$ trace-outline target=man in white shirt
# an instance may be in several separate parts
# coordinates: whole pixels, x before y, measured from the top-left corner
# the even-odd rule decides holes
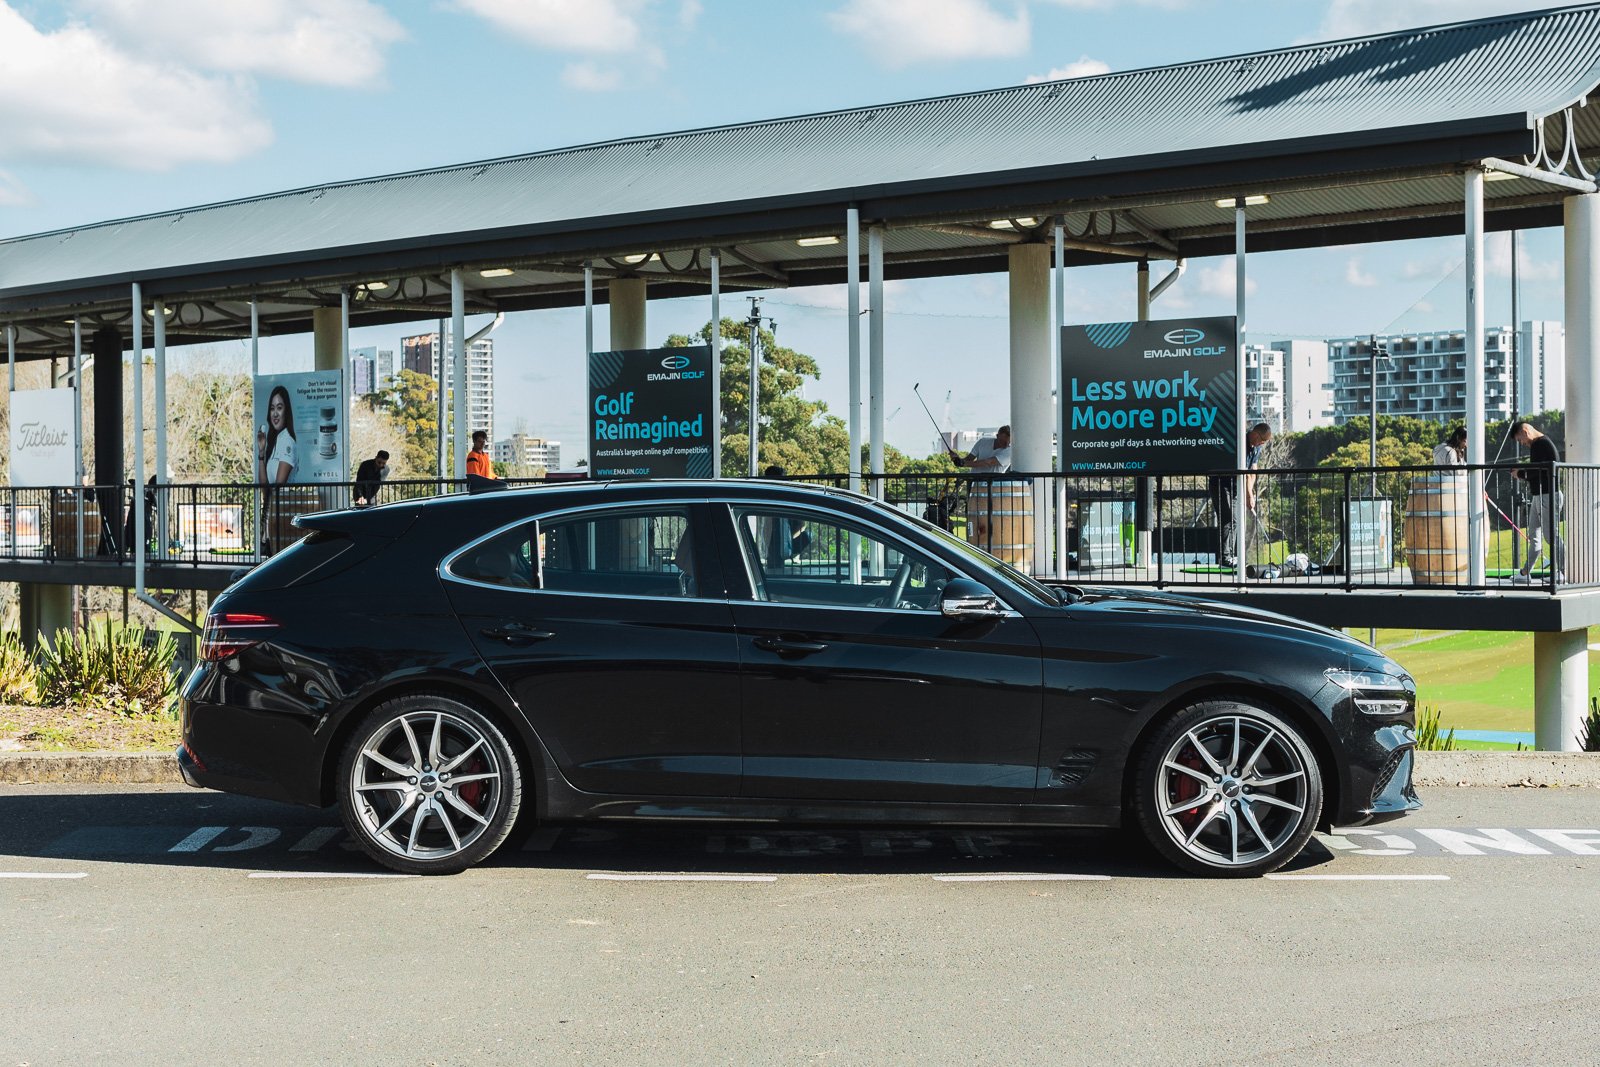
[[[994,474],[1005,473],[1011,469],[1012,460],[1011,439],[1011,429],[1009,425],[1004,425],[999,428],[994,437],[981,439],[967,456],[961,457],[952,449],[948,450],[952,460],[957,466],[971,468],[975,473]]]

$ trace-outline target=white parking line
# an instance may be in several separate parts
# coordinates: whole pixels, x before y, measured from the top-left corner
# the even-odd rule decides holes
[[[415,878],[421,876],[417,874],[373,872],[250,872],[248,878],[271,879],[376,879],[399,878]]]
[[[1013,882],[1036,881],[1074,881],[1078,880],[1093,881],[1112,880],[1110,875],[1069,873],[1039,874],[1010,873],[1006,874],[963,875],[934,875],[933,880],[943,882]]]
[[[31,879],[60,880],[79,879],[87,877],[87,872],[0,872],[0,879]]]
[[[1265,875],[1268,880],[1341,881],[1444,881],[1451,880],[1449,875],[1437,874],[1289,874],[1273,873]]]
[[[774,882],[778,880],[776,876],[752,875],[678,874],[639,874],[587,873],[586,878],[590,880],[613,881],[675,881],[728,882]]]

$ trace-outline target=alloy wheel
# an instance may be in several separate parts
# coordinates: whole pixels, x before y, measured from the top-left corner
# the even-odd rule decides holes
[[[1303,747],[1275,723],[1247,714],[1227,714],[1204,719],[1178,736],[1163,755],[1155,781],[1155,804],[1161,827],[1172,844],[1194,860],[1211,867],[1246,868],[1267,860],[1303,832],[1313,797]]]
[[[401,859],[422,863],[448,860],[471,848],[494,824],[504,802],[503,771],[496,745],[476,724],[444,710],[417,710],[394,716],[369,733],[355,754],[349,771],[350,809],[368,839],[385,852]]]

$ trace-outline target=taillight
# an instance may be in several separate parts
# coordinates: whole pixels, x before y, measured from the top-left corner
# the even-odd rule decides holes
[[[278,627],[278,623],[268,616],[252,613],[232,612],[208,613],[203,631],[200,654],[202,659],[208,661],[223,660],[267,639]]]

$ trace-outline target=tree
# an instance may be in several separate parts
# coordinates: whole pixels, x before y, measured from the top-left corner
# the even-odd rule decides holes
[[[821,374],[814,358],[778,344],[772,331],[759,331],[761,349],[759,415],[761,419],[758,470],[776,464],[793,474],[834,473],[848,470],[849,432],[844,421],[828,413],[825,402],[805,398],[802,391],[807,379],[818,380]],[[721,398],[724,421],[721,441],[723,473],[736,474],[747,470],[749,441],[749,324],[724,317],[722,324]],[[666,342],[668,348],[710,343],[711,323],[693,335],[671,335]]]
[[[429,476],[437,474],[438,420],[438,391],[434,379],[429,375],[403,368],[387,383],[385,388],[371,401],[374,409],[386,415],[394,425],[394,430],[404,442],[402,465],[397,465],[396,475]]]

